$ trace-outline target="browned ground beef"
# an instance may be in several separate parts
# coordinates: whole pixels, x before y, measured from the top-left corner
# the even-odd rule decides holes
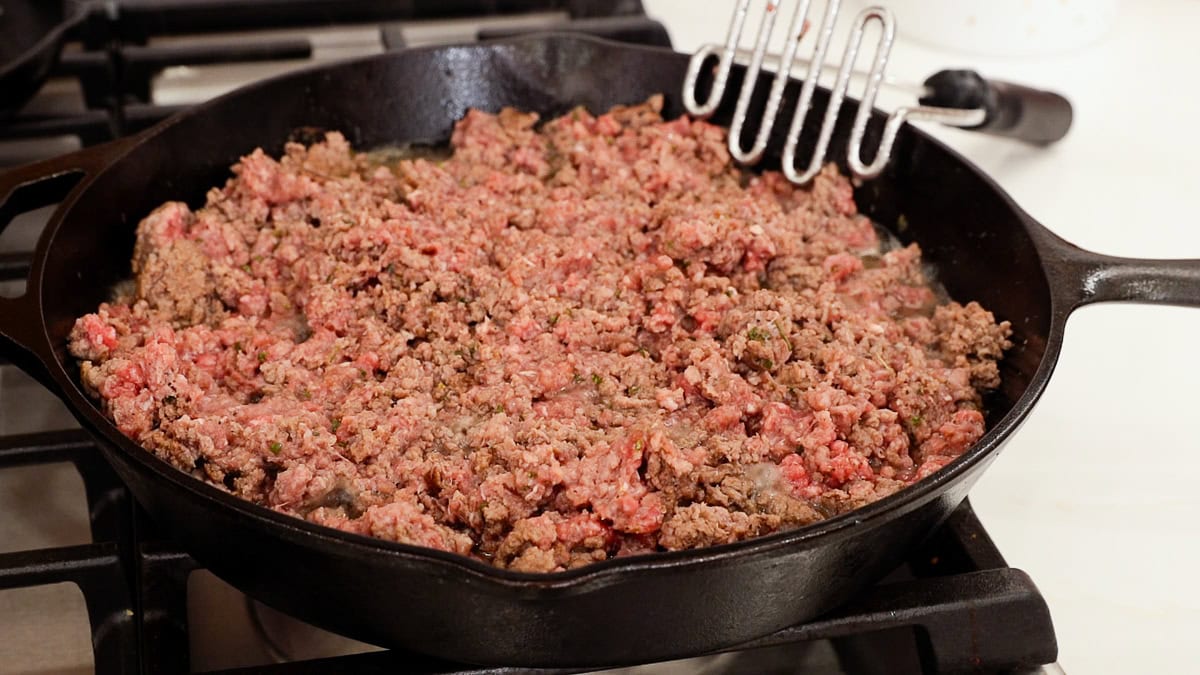
[[[546,572],[626,554],[720,544],[812,522],[874,501],[930,474],[964,451],[983,434],[980,391],[998,386],[997,360],[1008,345],[1009,328],[976,304],[939,303],[925,279],[917,246],[882,252],[871,222],[856,212],[850,183],[830,167],[809,188],[795,188],[775,172],[748,177],[730,163],[721,128],[686,118],[663,122],[656,101],[594,117],[581,109],[539,126],[533,114],[469,112],[453,131],[453,158],[380,164],[333,133],[314,146],[289,145],[279,161],[256,150],[233,168],[234,176],[196,211],[172,201],[139,224],[133,290],[78,320],[69,347],[80,360],[83,380],[123,432],[160,457],[251,501],[331,527],[476,556],[503,567]]]

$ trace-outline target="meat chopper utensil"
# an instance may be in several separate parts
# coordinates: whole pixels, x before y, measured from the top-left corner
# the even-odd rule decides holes
[[[840,0],[828,0],[783,149],[782,168],[789,181],[804,185],[821,170],[852,75],[865,75],[866,83],[850,135],[846,160],[852,173],[863,180],[879,176],[888,162],[897,133],[906,120],[927,120],[1045,145],[1063,138],[1071,126],[1072,104],[1059,94],[987,79],[970,70],[946,70],[929,77],[919,89],[919,105],[899,107],[888,116],[874,158],[865,164],[862,152],[863,137],[881,86],[889,83],[884,77],[895,35],[894,14],[882,7],[867,7],[855,17],[821,126],[815,148],[804,171],[796,170],[796,147],[806,121],[819,76],[826,66],[827,49],[840,15]],[[728,140],[731,155],[742,164],[755,164],[762,158],[783,101],[784,89],[795,63],[799,45],[806,35],[811,0],[800,0],[793,14],[784,51],[777,59],[776,73],[753,144],[748,150],[742,146],[742,134],[780,4],[769,0],[749,60],[734,112]],[[692,55],[684,82],[683,101],[687,112],[704,120],[714,114],[724,97],[733,63],[748,53],[738,47],[751,0],[738,1],[724,45],[706,44]],[[867,24],[877,21],[881,29],[871,68],[865,74],[854,70]],[[699,103],[697,92],[704,64],[719,54],[719,59],[707,98]]]

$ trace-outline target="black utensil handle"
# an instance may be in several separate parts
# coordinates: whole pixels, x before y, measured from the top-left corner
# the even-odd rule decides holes
[[[986,112],[985,120],[979,125],[966,128],[1000,136],[1010,137],[1036,144],[1048,144],[1060,140],[1069,131],[1073,118],[1073,110],[1070,102],[1060,94],[996,80],[988,80],[972,70],[943,70],[928,78],[924,84],[931,92],[919,100],[924,105],[970,109],[983,108]]]
[[[111,163],[133,141],[131,137],[56,158],[0,172],[0,234],[16,216],[34,209],[69,200],[76,187]],[[27,283],[26,291],[19,297],[0,297],[0,352],[20,368],[54,389],[43,363],[50,357],[50,346],[45,336],[36,289],[36,261],[34,271]]]

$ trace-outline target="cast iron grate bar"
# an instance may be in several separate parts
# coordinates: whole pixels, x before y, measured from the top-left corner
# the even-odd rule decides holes
[[[645,14],[641,0],[446,0],[435,2],[400,2],[396,0],[261,0],[254,2],[239,0],[190,0],[186,3],[167,0],[120,0],[115,3],[118,35],[125,39],[144,40],[147,36],[254,29],[307,26],[337,23],[373,23],[387,21],[510,15],[532,12],[565,11],[573,18]]]
[[[92,440],[82,429],[72,429],[0,436],[0,468],[37,464],[74,461],[84,455],[97,453]]]
[[[139,569],[137,589],[142,610],[140,628],[142,643],[141,663],[144,673],[190,673],[187,596],[188,578],[198,566],[190,557],[172,544],[160,541],[138,542],[138,558]],[[140,535],[145,536],[148,527],[140,510],[135,517]]]
[[[127,545],[133,540],[132,523],[129,518],[130,500],[127,491],[101,455],[88,435],[81,428],[0,437],[0,468],[28,465],[67,462],[73,463],[83,482],[89,510],[89,518],[93,542],[123,542]]]
[[[196,44],[159,46],[122,45],[103,51],[93,50],[64,53],[54,73],[55,76],[77,78],[81,81],[89,107],[109,107],[117,103],[114,92],[121,92],[120,103],[125,104],[128,97],[145,102],[150,100],[151,82],[156,75],[167,67],[186,65],[193,66],[286,60],[307,59],[312,55],[312,44],[306,39],[279,39],[253,43],[206,42]]]
[[[12,140],[42,138],[51,138],[61,136],[77,136],[83,145],[92,145],[116,138],[116,133],[111,116],[107,110],[90,110],[82,112],[69,114],[18,114],[0,126],[0,140]]]
[[[8,281],[23,280],[27,278],[31,267],[32,256],[32,252],[22,252],[6,252],[0,253],[0,281]]]
[[[1057,659],[1056,643],[1037,640],[1038,636],[1052,631],[1048,609],[1029,576],[1018,569],[1005,568],[881,585],[875,588],[864,598],[847,606],[830,617],[784,630],[741,647],[756,648],[817,639],[837,638],[903,627],[916,627],[926,644],[923,655],[928,671],[937,673],[968,671],[984,667],[990,670],[1003,670],[1044,665]]]
[[[98,672],[134,675],[140,671],[134,606],[129,593],[118,545],[112,542],[67,547],[0,554],[0,589],[37,586],[65,582],[75,584],[82,592],[91,627],[94,659]]]
[[[0,127],[0,140],[14,140],[76,136],[82,145],[89,146],[112,140],[120,136],[138,132],[190,107],[185,105],[164,105],[141,103],[130,103],[123,106],[123,122],[118,129],[116,120],[110,112],[102,110],[92,110],[77,114],[51,115],[23,115],[19,114]],[[0,258],[0,273],[5,275],[0,280],[8,279],[12,268],[7,258]],[[15,255],[24,256],[26,266],[23,271],[28,272],[28,261],[33,252],[21,252]],[[9,257],[15,254],[2,254]]]
[[[81,428],[0,436],[0,470],[13,467],[70,462],[74,465],[84,484],[93,544],[0,554],[0,588],[15,588],[65,582],[77,584],[83,596],[92,632],[93,657],[97,673],[135,674],[142,671],[138,630],[142,624],[133,585],[138,565],[133,555],[133,507],[127,491],[102,457],[90,437]]]

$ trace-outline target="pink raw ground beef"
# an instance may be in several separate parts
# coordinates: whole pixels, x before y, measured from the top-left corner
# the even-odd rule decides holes
[[[857,213],[849,182],[829,167],[807,188],[795,188],[777,173],[747,176],[729,162],[722,128],[684,118],[664,122],[654,101],[595,117],[581,109],[539,126],[533,113],[472,111],[455,127],[450,160],[411,159],[389,164],[352,150],[336,132],[311,147],[290,144],[279,161],[256,150],[233,168],[234,176],[196,212],[176,201],[162,206],[139,224],[132,289],[77,322],[69,348],[80,360],[83,381],[123,432],[161,458],[247,499],[329,527],[471,555],[503,567],[547,572],[627,554],[720,544],[809,523],[892,494],[961,455],[984,431],[980,392],[995,387],[1010,328],[976,304],[939,303],[925,279],[917,246],[882,252],[871,222]]]

